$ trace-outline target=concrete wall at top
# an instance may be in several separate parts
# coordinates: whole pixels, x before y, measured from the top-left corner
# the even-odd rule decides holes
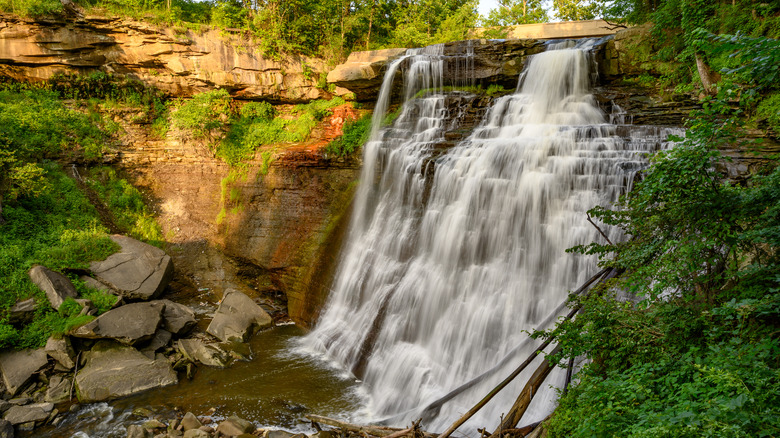
[[[595,37],[615,34],[621,27],[611,25],[603,20],[589,20],[585,21],[577,21],[546,23],[540,23],[509,26],[506,27],[509,31],[506,39],[551,39]],[[477,28],[473,30],[477,35],[490,28]]]

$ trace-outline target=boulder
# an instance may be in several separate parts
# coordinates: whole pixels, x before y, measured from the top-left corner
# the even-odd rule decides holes
[[[184,438],[210,438],[211,436],[212,435],[207,432],[202,430],[196,429],[192,429],[184,432],[183,437]]]
[[[56,404],[70,400],[72,383],[72,378],[68,377],[63,377],[59,375],[56,375],[51,378],[44,400],[48,402]]]
[[[124,298],[132,300],[149,300],[155,298],[161,294],[173,276],[174,268],[171,258],[161,249],[128,237],[119,235],[114,235],[110,238],[121,247],[120,251],[110,256],[106,260],[90,263],[90,269],[96,278],[113,289]]]
[[[154,434],[150,431],[137,424],[132,424],[127,427],[127,438],[152,438]]]
[[[29,272],[29,276],[32,282],[38,286],[46,295],[51,305],[56,311],[66,298],[76,298],[78,294],[70,280],[62,274],[52,271],[45,267],[40,265],[34,265]]]
[[[85,354],[86,366],[76,375],[76,385],[78,398],[82,402],[91,402],[107,400],[140,392],[153,388],[168,386],[178,382],[176,373],[166,358],[149,359],[144,354],[133,348],[106,341],[102,341],[95,345],[92,350]]]
[[[131,303],[108,311],[91,322],[80,327],[70,334],[75,337],[95,339],[106,338],[111,338],[123,343],[130,345],[149,340],[154,336],[162,321],[162,313],[165,305],[160,302],[150,302],[146,303]]]
[[[113,294],[115,293],[110,287],[103,283],[89,276],[83,275],[78,278],[83,281],[87,287],[101,291],[107,293]]]
[[[32,321],[34,314],[37,309],[37,304],[34,298],[29,298],[29,299],[16,302],[9,311],[9,322],[14,325],[26,324]]]
[[[248,421],[234,416],[232,416],[218,424],[217,432],[230,437],[253,432],[255,429],[254,425]]]
[[[186,431],[194,429],[199,429],[202,425],[199,419],[191,412],[187,412],[183,418],[182,417],[181,423],[183,430]]]
[[[13,425],[16,425],[31,422],[37,422],[46,420],[54,408],[54,404],[50,403],[38,403],[22,406],[14,406],[7,410],[2,418],[9,422]]]
[[[182,339],[178,341],[178,349],[186,358],[194,362],[199,362],[205,365],[220,368],[226,367],[230,361],[229,355],[224,351],[214,345],[206,344],[199,340],[195,339]]]
[[[0,419],[0,438],[14,438],[14,429],[11,423],[4,419]]]
[[[146,346],[144,346],[141,350],[147,357],[154,358],[157,351],[162,348],[168,345],[171,341],[172,337],[171,333],[163,329],[159,329],[154,336],[149,342]]]
[[[234,339],[245,341],[259,329],[267,328],[273,325],[272,318],[248,296],[236,290],[228,289],[225,293],[212,321],[207,328],[207,332],[225,342]]]
[[[10,351],[0,355],[0,371],[2,374],[6,389],[11,395],[15,395],[21,388],[34,374],[48,363],[47,356],[43,348],[34,350]]]
[[[384,73],[388,63],[406,54],[407,48],[393,48],[383,50],[352,52],[344,63],[337,66],[327,74],[327,81],[340,87],[344,87],[356,95],[357,100],[376,99],[376,91],[381,85]]]
[[[184,305],[167,300],[159,300],[166,305],[163,314],[164,321],[163,321],[165,329],[175,335],[181,335],[185,334],[195,326],[197,321],[193,310]]]
[[[76,355],[73,349],[69,337],[64,337],[60,339],[55,339],[54,337],[50,337],[47,342],[44,348],[45,353],[54,359],[66,369],[72,369],[75,365],[74,359]]]

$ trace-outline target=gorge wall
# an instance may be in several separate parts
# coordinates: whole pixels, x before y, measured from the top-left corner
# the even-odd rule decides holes
[[[337,159],[326,154],[323,147],[339,133],[344,120],[358,116],[353,107],[345,105],[326,118],[307,143],[270,146],[259,150],[242,172],[232,171],[201,142],[185,139],[173,131],[163,139],[152,138],[147,125],[134,124],[132,110],[116,109],[111,116],[125,129],[112,163],[126,172],[134,183],[145,188],[152,200],[178,270],[198,288],[212,292],[218,300],[224,289],[232,287],[248,293],[286,296],[289,315],[294,322],[307,326],[314,322],[326,296],[361,165],[359,158]],[[73,19],[31,20],[0,14],[0,77],[23,81],[44,80],[57,73],[84,73],[99,71],[132,77],[179,97],[217,88],[228,89],[234,97],[292,104],[331,96],[317,86],[318,75],[327,71],[324,61],[295,55],[278,61],[262,57],[246,37],[205,28],[201,31],[163,28],[120,18],[92,17]],[[597,99],[602,111],[643,125],[682,126],[686,115],[698,105],[695,99],[681,95],[668,96],[626,78],[642,74],[661,75],[664,66],[647,60],[646,28],[624,30],[597,45],[598,78]],[[470,83],[486,88],[493,83],[514,91],[528,56],[544,51],[544,42],[536,40],[472,40],[444,44],[443,54],[470,59],[462,68],[469,69]],[[328,82],[336,86],[336,94],[350,94],[367,105],[376,99],[388,62],[404,54],[405,48],[355,53],[328,74]],[[763,160],[736,148],[725,153],[735,159],[726,166],[731,177],[740,178]],[[467,105],[464,126],[473,127],[493,99],[485,95]],[[447,139],[452,143],[468,133],[465,127]],[[768,150],[778,150],[777,143],[767,140]],[[463,101],[453,100],[453,105],[464,105]]]

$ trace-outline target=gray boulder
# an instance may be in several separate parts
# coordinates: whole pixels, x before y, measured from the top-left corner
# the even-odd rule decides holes
[[[162,348],[168,345],[171,341],[172,337],[171,333],[163,329],[159,329],[152,338],[147,345],[141,348],[141,352],[145,354],[147,357],[154,358],[157,351]]]
[[[199,429],[202,425],[199,419],[191,412],[187,412],[183,418],[182,417],[181,423],[183,430],[186,431],[195,429]]]
[[[176,372],[171,367],[170,362],[163,357],[155,359],[150,359],[134,348],[120,345],[112,342],[102,341],[95,345],[92,350],[85,354],[86,365],[76,376],[76,385],[78,398],[82,402],[91,402],[107,400],[140,392],[153,388],[162,387],[178,383]]]
[[[115,339],[125,344],[131,345],[151,339],[155,334],[162,321],[162,313],[164,309],[164,304],[160,302],[149,302],[147,303],[131,303],[108,311],[91,322],[80,327],[70,334],[75,337],[95,339],[106,338]]]
[[[44,348],[45,353],[54,359],[66,369],[70,369],[74,368],[75,364],[74,360],[75,354],[70,341],[69,337],[64,337],[60,339],[55,339],[54,337],[50,337],[47,342]]]
[[[11,423],[4,419],[0,419],[0,438],[14,438],[14,429]]]
[[[59,375],[54,375],[50,381],[44,399],[47,402],[58,404],[69,400],[71,395],[72,378],[68,377],[63,377]]]
[[[163,316],[165,329],[175,335],[179,336],[185,334],[189,331],[196,325],[197,321],[193,310],[184,305],[167,300],[160,300],[165,306]]]
[[[34,265],[29,272],[29,276],[33,283],[37,285],[46,295],[51,305],[56,311],[66,298],[76,298],[78,294],[70,280],[62,274],[52,271],[45,267],[40,265]]]
[[[230,358],[227,353],[214,345],[206,344],[199,340],[195,339],[182,339],[178,341],[178,349],[188,360],[195,362],[199,362],[205,365],[220,368],[224,368],[230,363]]]
[[[140,425],[136,424],[132,424],[127,427],[127,438],[153,438],[153,432],[144,428]]]
[[[89,276],[83,275],[78,278],[83,281],[85,285],[89,287],[103,292],[108,293],[114,294],[114,291],[110,287],[103,283]]]
[[[38,349],[34,350],[10,351],[0,355],[0,371],[2,374],[6,389],[11,395],[15,395],[21,388],[32,376],[35,373],[47,364],[48,360],[44,349]]]
[[[37,309],[37,304],[34,298],[30,298],[22,301],[17,301],[11,308],[9,311],[9,322],[15,325],[28,323],[32,321],[34,314]]]
[[[172,278],[174,270],[172,260],[163,250],[131,238],[119,235],[114,235],[110,238],[122,247],[120,252],[113,254],[103,261],[90,263],[90,269],[98,280],[116,291],[123,297],[132,300],[149,300],[159,296]]]
[[[212,321],[207,328],[207,332],[223,341],[236,340],[245,341],[259,329],[267,328],[273,325],[272,318],[248,296],[236,290],[228,289],[225,294]]]
[[[253,432],[255,429],[254,425],[248,421],[235,416],[232,416],[218,424],[217,432],[230,437]]]
[[[14,425],[16,425],[31,422],[37,422],[46,420],[54,408],[54,404],[50,403],[38,403],[22,406],[13,406],[5,412],[4,419]]]
[[[212,435],[205,431],[197,429],[192,429],[184,432],[183,437],[184,438],[210,438]]]

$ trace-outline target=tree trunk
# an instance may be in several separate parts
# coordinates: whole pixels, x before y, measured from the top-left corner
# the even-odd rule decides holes
[[[375,9],[376,0],[374,0],[371,7],[370,14],[368,30],[366,40],[366,50],[370,50],[370,37],[372,28],[373,18],[374,13]]]
[[[498,429],[489,438],[501,438],[503,430],[514,429],[517,425],[529,406],[531,401],[536,394],[555,365],[551,365],[547,359],[543,358],[542,362],[533,374],[519,395],[517,399],[509,411],[504,417]],[[561,346],[557,346],[551,351],[550,355],[554,355],[561,351]]]
[[[695,57],[698,73],[706,94],[713,95],[715,91],[715,86],[717,79],[708,64],[704,60],[700,53],[696,53]]]
[[[523,16],[525,19],[527,12],[527,0],[523,0]]]

